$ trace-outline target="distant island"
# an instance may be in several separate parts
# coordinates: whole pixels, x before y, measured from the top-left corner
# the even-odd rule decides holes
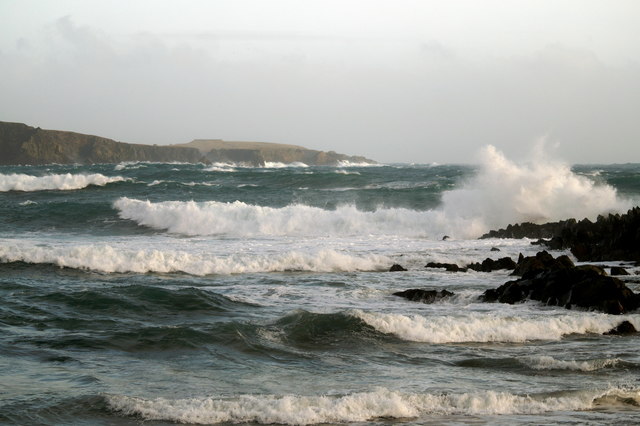
[[[200,139],[187,143],[162,146],[125,143],[102,137],[58,130],[47,130],[20,123],[0,122],[0,165],[16,165],[75,164],[118,163],[128,161],[209,163],[220,162],[240,163],[256,167],[263,166],[266,162],[293,163],[299,162],[309,165],[336,165],[342,162],[375,164],[375,161],[359,156],[349,156],[331,151],[327,152],[308,149],[300,146],[261,142],[232,142],[215,139]]]

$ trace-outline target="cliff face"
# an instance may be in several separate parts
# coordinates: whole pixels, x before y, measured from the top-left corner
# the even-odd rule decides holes
[[[118,142],[105,138],[65,131],[45,130],[28,126],[24,124],[0,122],[0,165],[11,165],[20,164],[31,165],[57,163],[61,164],[78,163],[82,164],[103,163],[118,163],[123,161],[182,162],[199,162],[205,160],[197,149],[184,147],[143,145]]]
[[[117,163],[126,161],[177,162],[224,162],[243,163],[254,166],[260,166],[268,162],[276,162],[287,163],[300,162],[310,165],[334,165],[342,161],[357,163],[376,163],[361,156],[349,156],[332,152],[310,150],[299,146],[256,142],[229,142],[218,140],[198,140],[185,144],[164,146],[133,144],[118,142],[105,138],[65,131],[45,130],[18,123],[0,122],[0,165],[33,165],[57,163],[61,164],[78,163],[82,164],[105,163]]]

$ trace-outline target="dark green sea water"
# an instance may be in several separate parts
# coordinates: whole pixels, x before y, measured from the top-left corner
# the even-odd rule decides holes
[[[525,220],[547,221],[624,211],[640,201],[640,164],[566,167],[558,164],[515,164],[496,154],[482,165],[420,165],[246,168],[229,165],[131,163],[121,165],[0,167],[0,424],[165,425],[180,423],[197,424],[627,424],[640,423],[640,338],[601,335],[626,318],[640,328],[640,313],[620,316],[542,306],[536,303],[510,305],[478,303],[476,296],[509,280],[507,273],[455,273],[423,268],[428,261],[464,263],[537,252],[528,240],[476,240],[486,230]],[[415,287],[452,290],[456,297],[431,305],[408,302],[391,293]],[[624,279],[635,292],[640,291],[639,267],[625,264],[632,275]],[[400,273],[385,272],[395,262],[410,270]]]

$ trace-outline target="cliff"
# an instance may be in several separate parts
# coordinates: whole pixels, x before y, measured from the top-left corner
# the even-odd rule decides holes
[[[203,157],[197,149],[191,148],[168,146],[156,146],[124,143],[101,137],[64,131],[46,130],[32,127],[19,123],[0,122],[0,165],[11,165],[20,164],[31,165],[57,163],[61,164],[78,163],[82,164],[103,163],[118,163],[124,161],[181,162],[196,162],[203,161]]]
[[[299,146],[256,142],[229,142],[218,140],[196,140],[190,143],[165,146],[134,144],[119,142],[102,137],[71,132],[36,128],[20,123],[0,122],[0,165],[32,165],[56,163],[61,164],[78,163],[82,164],[103,163],[117,163],[126,161],[177,162],[227,162],[244,163],[255,166],[264,165],[265,162],[278,162],[285,163],[302,162],[309,165],[334,165],[341,161],[347,161],[355,163],[376,163],[363,157],[354,157],[336,153],[311,150]]]

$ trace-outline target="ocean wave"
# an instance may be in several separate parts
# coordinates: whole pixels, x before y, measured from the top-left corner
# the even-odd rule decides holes
[[[353,162],[346,160],[339,160],[337,163],[337,167],[382,167],[385,165],[383,164],[378,163],[358,162]]]
[[[477,313],[457,317],[449,316],[427,317],[416,315],[386,314],[354,310],[352,314],[382,333],[395,335],[403,340],[441,344],[446,343],[479,342],[509,342],[518,343],[536,340],[559,340],[570,334],[585,334],[590,333],[601,334],[610,330],[624,320],[629,320],[638,328],[640,321],[637,316],[613,316],[605,314],[584,312],[575,312],[571,314],[530,318],[501,316],[494,314],[481,314]]]
[[[275,255],[234,255],[223,257],[177,251],[145,250],[132,250],[108,245],[44,246],[20,242],[0,245],[0,263],[22,262],[36,264],[51,264],[63,267],[109,273],[185,273],[198,276],[221,274],[297,271],[322,272],[374,271],[385,270],[391,262],[389,258],[377,255],[353,256],[332,250],[322,250],[311,253],[292,251]]]
[[[341,395],[311,396],[289,395],[246,395],[222,398],[213,397],[178,399],[157,398],[149,399],[120,395],[105,395],[106,402],[112,410],[128,416],[136,416],[146,420],[168,421],[193,424],[238,423],[284,424],[299,425],[330,423],[363,422],[377,419],[394,418],[417,418],[424,415],[493,415],[536,414],[559,411],[576,411],[587,410],[623,402],[632,406],[640,405],[640,391],[634,388],[627,389],[614,387],[606,390],[565,392],[556,396],[542,395],[517,395],[505,392],[485,391],[457,394],[435,393],[406,393],[380,388],[373,391]]]
[[[588,372],[596,371],[609,368],[613,368],[625,363],[624,361],[618,358],[612,358],[585,360],[559,360],[549,356],[532,356],[519,359],[520,363],[530,368],[537,370],[564,370]]]
[[[204,171],[215,172],[235,172],[237,167],[241,167],[241,166],[235,163],[224,163],[216,162],[205,168]]]
[[[423,212],[399,208],[380,209],[373,212],[360,211],[354,206],[341,206],[334,210],[325,210],[320,208],[302,205],[291,205],[280,208],[257,206],[238,201],[231,203],[216,202],[170,201],[156,203],[122,197],[113,203],[121,218],[132,220],[141,225],[178,234],[191,235],[221,235],[244,236],[275,235],[381,235],[391,234],[414,235],[429,235],[430,228],[435,236],[439,235],[443,220],[436,214],[427,215]]]
[[[301,168],[305,168],[309,167],[307,164],[300,162],[285,163],[281,162],[272,162],[266,161],[262,167],[263,168],[277,168],[275,169],[284,168],[295,168],[293,167]]]
[[[441,209],[448,218],[472,219],[476,221],[476,229],[495,229],[511,224],[526,222],[542,223],[573,218],[579,219],[586,218],[595,219],[598,215],[613,212],[624,212],[633,206],[633,202],[619,198],[616,189],[609,185],[597,184],[585,176],[574,173],[568,165],[545,157],[540,147],[532,156],[533,161],[526,163],[517,163],[509,160],[493,146],[488,146],[482,151],[481,166],[478,174],[459,188],[443,193]]]
[[[53,174],[42,176],[35,176],[23,174],[0,174],[0,192],[15,191],[22,191],[26,192],[46,190],[75,190],[84,188],[91,185],[102,186],[115,182],[119,182],[127,180],[123,177],[119,176],[110,177],[99,174],[68,174]]]

